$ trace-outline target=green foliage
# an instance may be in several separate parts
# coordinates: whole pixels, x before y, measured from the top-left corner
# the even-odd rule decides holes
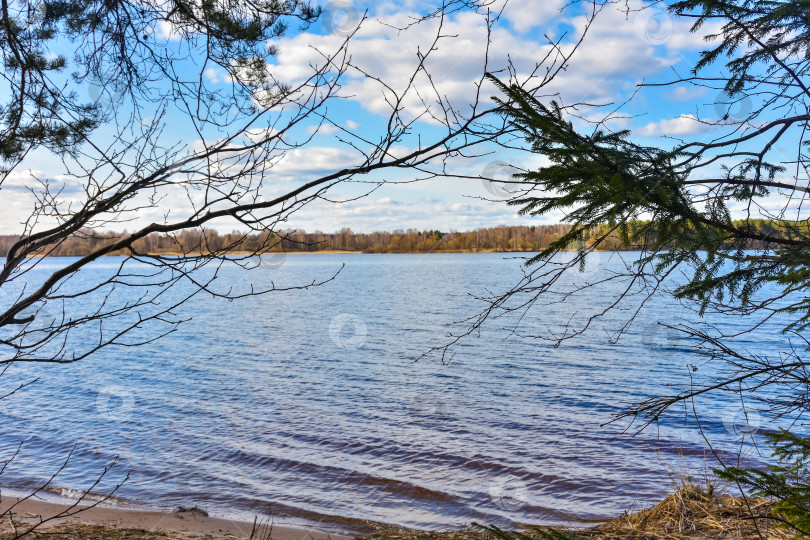
[[[597,248],[610,237],[619,237],[623,246],[640,245],[649,253],[636,264],[659,276],[682,264],[691,267],[691,279],[673,292],[676,298],[697,301],[702,313],[712,306],[749,313],[766,306],[793,316],[785,331],[802,331],[810,325],[810,297],[794,298],[790,305],[771,306],[768,301],[755,301],[755,293],[768,283],[782,288],[781,297],[810,288],[810,236],[805,219],[786,220],[790,200],[805,197],[804,178],[778,179],[789,171],[781,164],[767,161],[775,142],[788,143],[787,134],[801,142],[807,117],[803,114],[810,99],[810,61],[810,1],[685,0],[669,6],[674,15],[696,21],[693,31],[700,29],[707,20],[726,22],[718,36],[719,44],[703,52],[694,67],[695,73],[725,57],[731,74],[719,83],[732,101],[753,100],[763,85],[773,88],[773,97],[730,128],[728,136],[714,136],[711,146],[698,140],[667,148],[633,143],[630,131],[612,131],[599,122],[587,132],[578,106],[566,107],[558,101],[543,102],[517,87],[489,77],[502,93],[497,105],[514,130],[524,138],[532,151],[548,159],[549,165],[517,175],[527,185],[511,202],[524,215],[565,214],[571,229],[528,263],[547,261],[557,252],[576,246],[580,252]],[[784,196],[784,209],[773,214],[774,227],[762,227],[763,197]],[[740,202],[749,208],[748,219],[734,220],[729,207]],[[755,116],[767,116],[756,128],[765,138],[760,140],[745,134]],[[764,252],[757,254],[746,253],[753,245]],[[694,191],[695,184],[707,188],[702,193]],[[752,150],[747,144],[761,145]],[[787,111],[798,112],[786,118]]]
[[[139,97],[155,103],[168,96],[190,100],[204,98],[211,109],[214,103],[250,107],[255,96],[272,95],[280,90],[267,80],[263,60],[276,51],[266,43],[283,35],[288,26],[287,19],[298,19],[304,27],[317,19],[322,11],[305,0],[261,0],[254,2],[199,0],[172,0],[162,3],[131,3],[102,0],[23,0],[17,3],[3,4],[0,44],[3,51],[6,102],[0,105],[0,158],[6,171],[29,152],[41,146],[59,154],[74,152],[92,131],[111,118],[103,100],[93,100],[53,81],[71,80],[78,85],[93,83],[102,93],[122,99],[128,95],[134,103]],[[179,78],[175,65],[199,54],[205,57],[204,66],[217,66],[230,74],[235,82],[233,91],[219,95]],[[155,30],[166,23],[178,41],[174,43],[156,40]],[[202,118],[213,118],[207,109],[197,109]],[[68,43],[72,49],[70,59],[61,53]]]
[[[720,19],[725,21],[720,33],[706,35],[707,41],[720,37],[718,46],[703,52],[693,71],[695,73],[724,57],[730,58],[725,66],[731,74],[724,88],[732,97],[742,92],[750,81],[758,79],[760,75],[758,71],[762,64],[768,65],[768,71],[775,72],[779,66],[774,65],[774,57],[790,57],[807,58],[807,52],[810,47],[810,36],[808,18],[810,11],[810,0],[791,0],[787,1],[765,0],[730,1],[726,0],[684,0],[673,3],[669,10],[676,15],[697,13],[698,17],[693,26],[693,31],[700,29],[705,23]],[[781,82],[790,85],[795,83],[794,75],[805,75],[809,66],[805,65],[803,69],[795,70],[793,74],[786,72],[782,74]]]
[[[775,526],[795,529],[799,533],[797,537],[810,533],[810,437],[800,437],[786,430],[780,430],[779,432],[766,434],[767,442],[773,449],[773,453],[778,465],[771,466],[768,471],[730,467],[713,470],[719,477],[749,489],[751,493],[756,496],[776,499],[773,512],[785,520]]]

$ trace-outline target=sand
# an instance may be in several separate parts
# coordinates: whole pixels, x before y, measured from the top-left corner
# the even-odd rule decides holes
[[[525,540],[548,540],[552,538],[575,538],[583,540],[720,540],[790,540],[796,531],[773,528],[780,521],[771,514],[773,501],[756,498],[743,499],[691,486],[685,486],[652,507],[635,512],[586,528],[561,528],[555,533],[545,527],[532,528],[523,534],[507,537]],[[46,533],[32,535],[30,540],[122,540],[181,539],[185,540],[222,539],[247,539],[251,537],[252,524],[208,517],[197,511],[170,512],[166,513],[106,508],[93,508],[82,512],[77,516],[61,520],[55,527],[50,523]],[[496,540],[496,535],[477,529],[445,531],[422,531],[382,528],[355,539],[360,540]],[[271,530],[261,528],[252,540],[294,540],[347,539],[351,537],[276,525]],[[50,516],[64,510],[67,506],[41,501],[26,501],[17,508],[15,515],[20,527],[37,522],[40,516]],[[1,533],[8,530],[8,520],[7,516],[0,525],[0,538],[6,538]],[[1,513],[16,499],[2,499]]]
[[[121,529],[122,535],[117,538],[134,538],[223,539],[227,538],[249,539],[253,527],[253,523],[210,517],[197,510],[188,510],[180,512],[161,512],[97,506],[84,509],[76,515],[60,518],[42,525],[42,529],[62,534],[49,534],[47,538],[108,538],[110,529]],[[21,503],[13,509],[13,517],[20,531],[44,519],[68,510],[69,505],[30,499]],[[315,530],[272,524],[272,536],[273,540],[344,540],[350,537]],[[17,498],[4,496],[0,502],[0,513],[3,517],[0,530],[6,534],[12,530],[7,513],[8,509],[18,502]],[[253,538],[266,538],[269,531],[264,528]]]

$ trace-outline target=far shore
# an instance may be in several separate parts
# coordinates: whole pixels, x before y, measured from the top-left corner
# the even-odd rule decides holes
[[[257,256],[270,257],[280,255],[312,255],[335,254],[366,255],[400,255],[404,254],[417,255],[452,254],[491,254],[495,253],[536,255],[538,251],[522,250],[448,250],[414,251],[378,252],[372,251],[324,250],[317,251],[288,251],[284,252],[278,251],[259,253],[240,251],[232,251],[218,255],[223,256]],[[164,252],[162,253],[144,253],[138,255],[145,257],[163,257],[202,256],[198,253]],[[56,255],[28,254],[26,258],[65,257],[80,257],[80,255]],[[126,255],[112,253],[103,255],[101,257],[121,257]],[[610,252],[613,250],[592,250],[596,252]],[[576,250],[565,250],[564,252],[576,253]]]

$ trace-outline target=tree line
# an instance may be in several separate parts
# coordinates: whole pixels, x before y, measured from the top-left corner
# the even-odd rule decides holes
[[[565,224],[529,226],[495,226],[466,232],[410,229],[387,232],[357,233],[346,227],[332,233],[316,231],[309,233],[303,230],[264,231],[257,234],[246,234],[241,232],[221,233],[212,229],[185,230],[173,235],[152,233],[134,242],[131,250],[112,250],[108,255],[190,255],[194,254],[264,252],[314,252],[337,251],[373,253],[484,252],[541,252],[570,232],[572,226]],[[585,231],[579,243],[571,243],[571,249],[590,247],[599,239],[598,250],[637,250],[642,248],[642,242],[633,240],[638,230],[649,225],[645,220],[627,223],[626,232],[603,223]],[[127,232],[99,232],[87,229],[43,248],[36,255],[77,257],[85,256],[120,240]],[[792,230],[780,222],[764,220],[751,220],[746,224],[762,236],[783,237]],[[20,235],[0,235],[0,256],[6,257],[13,243],[20,241]],[[762,249],[762,242],[750,242],[747,248]]]
[[[222,233],[211,229],[185,230],[173,235],[152,233],[134,242],[131,250],[113,250],[108,255],[186,255],[219,253],[308,252],[339,251],[373,253],[479,252],[506,251],[536,251],[549,245],[568,231],[568,225],[546,225],[542,226],[500,226],[465,232],[409,229],[386,232],[358,233],[347,227],[331,233],[291,229],[248,234],[241,232]],[[43,247],[36,255],[61,256],[84,256],[108,245],[112,245],[128,233],[83,230],[56,243]],[[0,255],[6,256],[12,245],[21,239],[18,235],[0,235]]]

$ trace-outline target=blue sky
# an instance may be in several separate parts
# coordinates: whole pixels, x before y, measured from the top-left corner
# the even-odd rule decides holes
[[[620,103],[639,92],[610,125],[617,129],[631,129],[641,142],[672,144],[667,138],[686,137],[708,141],[718,130],[695,119],[715,120],[725,113],[720,92],[686,85],[638,89],[639,82],[664,82],[688,73],[704,43],[702,34],[689,33],[689,21],[677,20],[657,7],[626,13],[617,5],[600,12],[569,66],[546,90],[559,93],[563,102]],[[293,215],[287,225],[298,229],[332,231],[345,227],[365,232],[411,228],[423,229],[462,230],[506,224],[543,224],[564,221],[563,214],[534,218],[518,217],[515,211],[498,200],[480,179],[440,179],[384,185],[366,197],[344,203],[334,202],[353,198],[369,189],[369,184],[346,184],[329,193],[331,202],[315,202]],[[434,6],[431,1],[385,2],[354,2],[335,0],[324,2],[325,13],[321,20],[305,31],[292,27],[285,37],[275,41],[279,55],[268,59],[268,71],[280,81],[295,83],[307,75],[311,62],[318,62],[318,51],[335,50],[364,13],[367,17],[348,46],[354,65],[378,75],[393,87],[405,85],[418,56],[435,33],[435,24],[421,24],[402,31],[396,30]],[[298,184],[357,162],[358,153],[339,140],[347,135],[337,127],[373,139],[384,127],[390,108],[382,91],[371,81],[347,72],[340,99],[328,106],[328,116],[335,125],[324,125],[316,132],[317,122],[299,127],[293,135],[303,140],[311,135],[309,143],[278,160],[273,166],[266,196],[284,192]],[[583,32],[586,6],[576,4],[563,9],[565,1],[495,0],[493,11],[504,9],[491,34],[489,71],[505,68],[508,58],[520,72],[530,70],[549,48],[545,35],[569,49]],[[447,18],[444,34],[454,37],[441,40],[428,65],[437,89],[462,110],[471,100],[482,72],[487,30],[482,15],[461,11]],[[0,232],[18,232],[32,202],[24,193],[34,178],[64,178],[63,162],[39,151],[11,176],[4,189],[4,211],[0,217]],[[494,163],[508,162],[527,169],[543,164],[543,156],[491,146],[487,155],[449,160],[448,169],[475,178]],[[193,148],[199,142],[184,125],[179,112],[171,112],[165,136]],[[127,227],[162,219],[166,208],[179,208],[182,202],[170,193],[160,209],[140,212]],[[227,88],[230,84],[224,71],[209,67],[204,73],[206,84]],[[419,137],[427,140],[440,134],[441,126],[420,121],[417,129]],[[368,180],[410,180],[407,171],[398,170]],[[155,27],[156,34],[172,43],[171,26]],[[408,106],[415,111],[425,107],[415,96]],[[484,102],[497,93],[492,87],[484,87]],[[230,223],[216,223],[215,227],[229,231],[235,227]],[[597,112],[583,108],[583,116],[595,119]],[[142,120],[150,121],[147,109]]]

